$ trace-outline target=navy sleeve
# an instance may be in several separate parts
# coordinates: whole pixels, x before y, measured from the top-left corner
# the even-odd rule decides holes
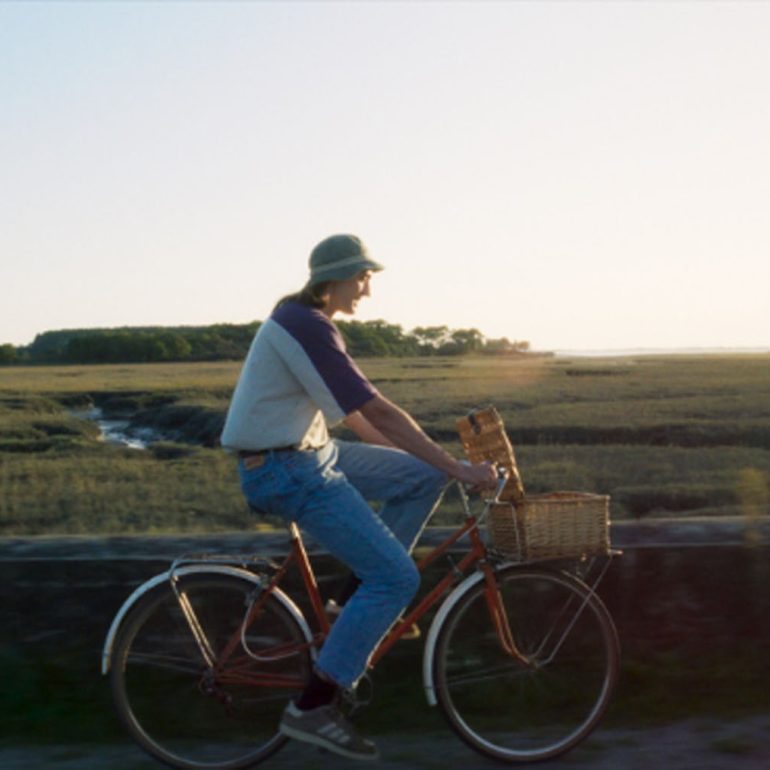
[[[377,394],[377,390],[361,371],[347,352],[344,341],[338,329],[321,311],[295,303],[288,303],[277,309],[272,317],[299,344],[323,382],[345,415],[357,410]]]

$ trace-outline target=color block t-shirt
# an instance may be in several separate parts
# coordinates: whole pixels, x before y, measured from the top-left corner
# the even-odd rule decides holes
[[[296,446],[303,449],[323,446],[329,440],[327,425],[334,425],[352,412],[357,410],[378,393],[347,353],[343,338],[334,324],[319,310],[292,301],[281,306],[260,327],[250,347],[231,401],[221,438],[222,446],[234,450],[259,450],[273,447]]]

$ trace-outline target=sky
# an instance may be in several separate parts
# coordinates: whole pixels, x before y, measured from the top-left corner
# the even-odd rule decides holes
[[[372,281],[372,296],[359,306],[359,320],[383,319],[407,329],[429,325],[479,329],[486,337],[529,341],[534,350],[702,347],[770,347],[770,2],[712,1],[364,2],[11,2],[0,0],[0,343],[29,344],[37,334],[52,329],[249,322],[266,318],[277,298],[300,287],[307,279],[307,257],[315,243],[335,232],[357,233],[386,269]]]

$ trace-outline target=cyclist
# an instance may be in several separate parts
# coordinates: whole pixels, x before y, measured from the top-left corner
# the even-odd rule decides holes
[[[310,277],[302,290],[279,301],[270,318],[261,325],[248,352],[229,408],[222,435],[222,446],[238,453],[241,487],[248,502],[255,508],[297,523],[330,553],[351,568],[358,585],[345,604],[317,658],[308,687],[285,709],[279,729],[285,734],[355,759],[376,759],[376,745],[360,736],[336,706],[338,690],[352,687],[365,671],[370,655],[418,590],[419,575],[410,553],[439,498],[449,475],[473,486],[493,486],[496,474],[490,464],[470,465],[459,462],[429,438],[410,415],[380,394],[347,353],[342,337],[331,318],[338,313],[353,315],[361,298],[369,296],[371,275],[383,269],[356,235],[339,234],[321,241],[310,254]],[[351,442],[330,439],[327,426],[343,422],[363,441]],[[366,501],[382,502],[377,514]]]

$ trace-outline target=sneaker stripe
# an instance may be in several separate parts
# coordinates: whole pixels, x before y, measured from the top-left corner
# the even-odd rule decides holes
[[[335,725],[329,724],[319,729],[318,733],[333,741],[345,744],[350,742],[351,738],[343,729]]]
[[[329,750],[350,758],[367,760],[379,758],[379,754],[374,744],[359,737],[353,726],[348,724],[343,715],[324,707],[306,712],[300,712],[290,704],[285,711],[279,729],[283,734],[295,739],[322,746]]]

